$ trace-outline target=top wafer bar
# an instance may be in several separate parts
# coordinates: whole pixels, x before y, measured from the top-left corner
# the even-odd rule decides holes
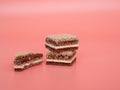
[[[68,34],[58,34],[54,35],[48,35],[46,38],[46,45],[45,43],[46,48],[47,48],[52,51],[59,51],[72,50],[77,50],[79,45],[78,44],[78,37],[74,35]]]

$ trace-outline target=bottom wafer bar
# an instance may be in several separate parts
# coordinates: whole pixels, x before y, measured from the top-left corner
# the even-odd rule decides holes
[[[46,62],[49,63],[56,63],[65,64],[69,64],[73,63],[76,59],[76,51],[68,51],[60,52],[56,52],[48,51],[47,55],[47,59]]]
[[[53,52],[48,50],[47,55],[47,59],[56,59],[60,60],[58,59],[62,60],[60,59],[67,60],[68,60],[72,58],[76,53],[76,51],[69,51],[57,52]]]
[[[76,58],[76,56],[73,57],[73,58],[69,60],[65,60],[53,59],[47,59],[46,62],[50,62],[57,63],[62,63],[69,64],[73,62]]]

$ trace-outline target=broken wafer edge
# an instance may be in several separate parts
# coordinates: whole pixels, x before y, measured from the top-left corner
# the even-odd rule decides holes
[[[40,59],[32,60],[32,58],[30,62],[29,60],[29,62],[18,65],[14,64],[14,70],[16,70],[17,71],[26,69],[35,65],[37,65],[43,62],[42,56]],[[28,52],[19,52],[21,53],[17,53],[15,57],[15,60],[17,57],[26,56],[34,53]]]

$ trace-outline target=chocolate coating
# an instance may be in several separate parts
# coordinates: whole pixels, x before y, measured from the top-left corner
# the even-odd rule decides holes
[[[68,34],[58,34],[54,35],[48,35],[46,38],[46,43],[47,43],[57,46],[70,45],[79,43],[78,42],[78,37],[74,35]]]

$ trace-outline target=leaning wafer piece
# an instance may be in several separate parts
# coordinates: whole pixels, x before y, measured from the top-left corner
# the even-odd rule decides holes
[[[25,52],[24,53],[20,53],[16,55],[14,62],[14,69],[18,71],[19,70],[23,70],[35,65],[40,64],[42,61],[43,54],[39,53],[33,54],[35,53]]]
[[[46,38],[46,45],[45,43],[46,48],[50,50],[55,52],[58,51],[59,52],[60,50],[60,52],[65,50],[69,50],[69,51],[73,50],[77,50],[79,45],[78,44],[78,40],[77,36],[69,34],[58,34],[54,35],[48,35]]]

